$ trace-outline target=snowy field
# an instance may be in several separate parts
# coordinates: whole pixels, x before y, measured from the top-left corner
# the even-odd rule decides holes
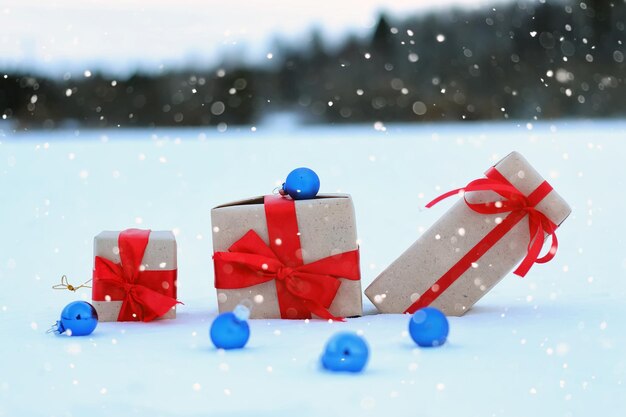
[[[320,416],[621,416],[626,408],[626,239],[626,121],[590,122],[404,125],[323,128],[305,127],[242,129],[132,130],[38,132],[13,134],[0,125],[1,230],[0,249],[0,416]],[[466,184],[511,150],[519,150],[571,204],[574,212],[558,232],[561,247],[554,262],[535,266],[525,280],[511,274],[463,318],[451,318],[450,342],[440,349],[417,349],[407,335],[407,316],[378,314],[366,300],[366,316],[341,323],[265,320],[253,321],[250,345],[244,351],[217,352],[208,339],[208,328],[216,313],[216,296],[213,289],[210,208],[221,203],[272,192],[291,169],[303,165],[315,169],[322,179],[322,191],[353,194],[362,253],[363,289],[453,202],[449,201],[426,211],[425,203],[442,192]],[[179,297],[184,303],[176,320],[148,323],[101,323],[91,337],[75,338],[45,334],[67,302],[91,295],[87,289],[77,294],[50,289],[65,273],[75,285],[91,277],[93,236],[102,230],[129,228],[174,229],[179,244]],[[371,361],[362,375],[338,375],[319,371],[318,359],[327,338],[337,330],[362,330],[371,348]]]

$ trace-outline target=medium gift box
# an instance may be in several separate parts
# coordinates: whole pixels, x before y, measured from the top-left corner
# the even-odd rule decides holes
[[[103,231],[94,238],[95,261],[93,273],[92,300],[100,321],[150,321],[157,318],[176,318],[177,268],[177,252],[175,236],[171,231],[155,231],[135,229],[120,231]]]
[[[297,319],[316,318],[340,320],[345,317],[361,316],[362,312],[362,302],[359,259],[354,211],[351,197],[346,194],[325,194],[312,199],[297,200],[277,195],[253,198],[219,206],[212,209],[215,284],[220,312],[231,311],[241,302],[251,309],[251,318],[274,318]]]
[[[445,214],[396,260],[375,279],[364,292],[381,313],[412,313],[423,307],[432,306],[451,316],[461,316],[468,310],[519,263],[514,273],[523,277],[534,263],[546,263],[554,257],[558,244],[555,231],[571,212],[569,206],[519,153],[513,152],[487,171],[486,177],[470,182],[466,187],[446,193],[427,205],[428,208],[446,198],[455,197],[460,199]],[[551,239],[550,249],[544,256],[540,254],[546,238]]]

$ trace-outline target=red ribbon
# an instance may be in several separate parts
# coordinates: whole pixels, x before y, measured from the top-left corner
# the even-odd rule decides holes
[[[526,255],[514,273],[519,276],[524,277],[535,263],[545,263],[550,261],[555,255],[558,248],[558,241],[555,233],[557,226],[544,214],[536,209],[536,205],[541,201],[552,191],[552,187],[544,180],[533,192],[526,196],[515,187],[500,173],[493,167],[485,173],[487,178],[474,180],[465,187],[450,191],[438,197],[425,206],[429,208],[446,198],[456,195],[462,194],[467,206],[477,213],[491,215],[503,213],[509,213],[480,241],[464,256],[454,265],[408,308],[404,312],[412,313],[431,304],[442,293],[449,287],[518,223],[528,215],[529,233],[530,237]],[[492,191],[497,193],[505,199],[497,201],[482,203],[472,203],[467,200],[466,193],[479,191]],[[551,247],[547,254],[540,258],[540,253],[544,243],[546,234],[551,236]]]
[[[150,230],[128,229],[120,233],[118,240],[120,259],[120,265],[102,257],[96,255],[93,277],[92,299],[96,301],[123,301],[117,321],[142,321],[147,322],[166,314],[175,304],[180,303],[176,299],[176,284],[177,270],[145,270],[140,266],[149,240]]]
[[[252,229],[229,248],[227,252],[218,252],[214,253],[215,277],[215,288],[220,289],[241,289],[271,281],[275,281],[281,318],[296,319],[311,318],[312,313],[322,318],[342,321],[342,318],[333,316],[328,310],[341,284],[338,278],[360,280],[359,259],[359,250],[355,250],[330,256],[308,264],[303,263],[294,201],[280,196],[265,196],[264,203],[269,239],[269,247]]]

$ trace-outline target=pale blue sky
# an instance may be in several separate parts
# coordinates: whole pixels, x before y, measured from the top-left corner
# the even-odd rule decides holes
[[[379,11],[383,10],[395,16],[436,8],[447,8],[452,4],[473,7],[499,2],[492,0],[324,0],[307,1],[287,0],[228,0],[224,1],[198,0],[0,0],[0,68],[33,67],[49,72],[96,70],[100,68],[121,72],[138,68],[157,70],[162,65],[169,67],[193,63],[199,66],[214,63],[217,58],[225,55],[238,59],[254,60],[267,59],[267,54],[272,52],[272,38],[277,36],[296,45],[312,27],[319,25],[330,38],[339,39],[347,32],[368,33]]]

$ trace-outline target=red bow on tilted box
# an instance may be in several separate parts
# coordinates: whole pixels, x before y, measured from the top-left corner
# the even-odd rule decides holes
[[[141,263],[149,240],[150,230],[130,229],[120,232],[118,240],[119,253],[121,262],[117,264],[103,257],[96,256],[93,274],[93,301],[123,301],[117,321],[142,321],[147,322],[164,315],[174,306],[179,303],[176,299],[176,284],[177,270],[145,270]],[[163,285],[164,281],[170,285]]]
[[[218,252],[214,253],[215,275],[215,288],[220,289],[240,289],[271,281],[275,281],[281,318],[297,319],[310,318],[312,313],[324,319],[343,320],[342,318],[333,316],[328,310],[341,284],[339,278],[354,280],[360,280],[359,259],[359,249],[327,257],[307,264],[303,262],[294,200],[278,196],[265,196],[264,205],[270,244],[268,246],[252,229],[230,247],[228,252]]]
[[[487,178],[474,180],[465,187],[447,192],[425,206],[429,208],[446,198],[456,195],[462,194],[466,204],[469,208],[478,213],[492,215],[502,213],[509,213],[480,241],[471,249],[407,309],[405,313],[413,313],[418,310],[429,305],[450,286],[518,223],[528,215],[530,238],[526,255],[514,273],[519,276],[524,277],[535,263],[545,263],[553,259],[558,247],[558,241],[555,233],[557,226],[543,213],[535,208],[553,189],[547,181],[543,181],[530,195],[526,196],[507,180],[502,174],[493,167],[485,173]],[[466,194],[478,191],[492,191],[500,195],[504,200],[481,203],[473,203],[467,200]],[[539,256],[547,235],[551,236],[551,248],[544,257]]]

